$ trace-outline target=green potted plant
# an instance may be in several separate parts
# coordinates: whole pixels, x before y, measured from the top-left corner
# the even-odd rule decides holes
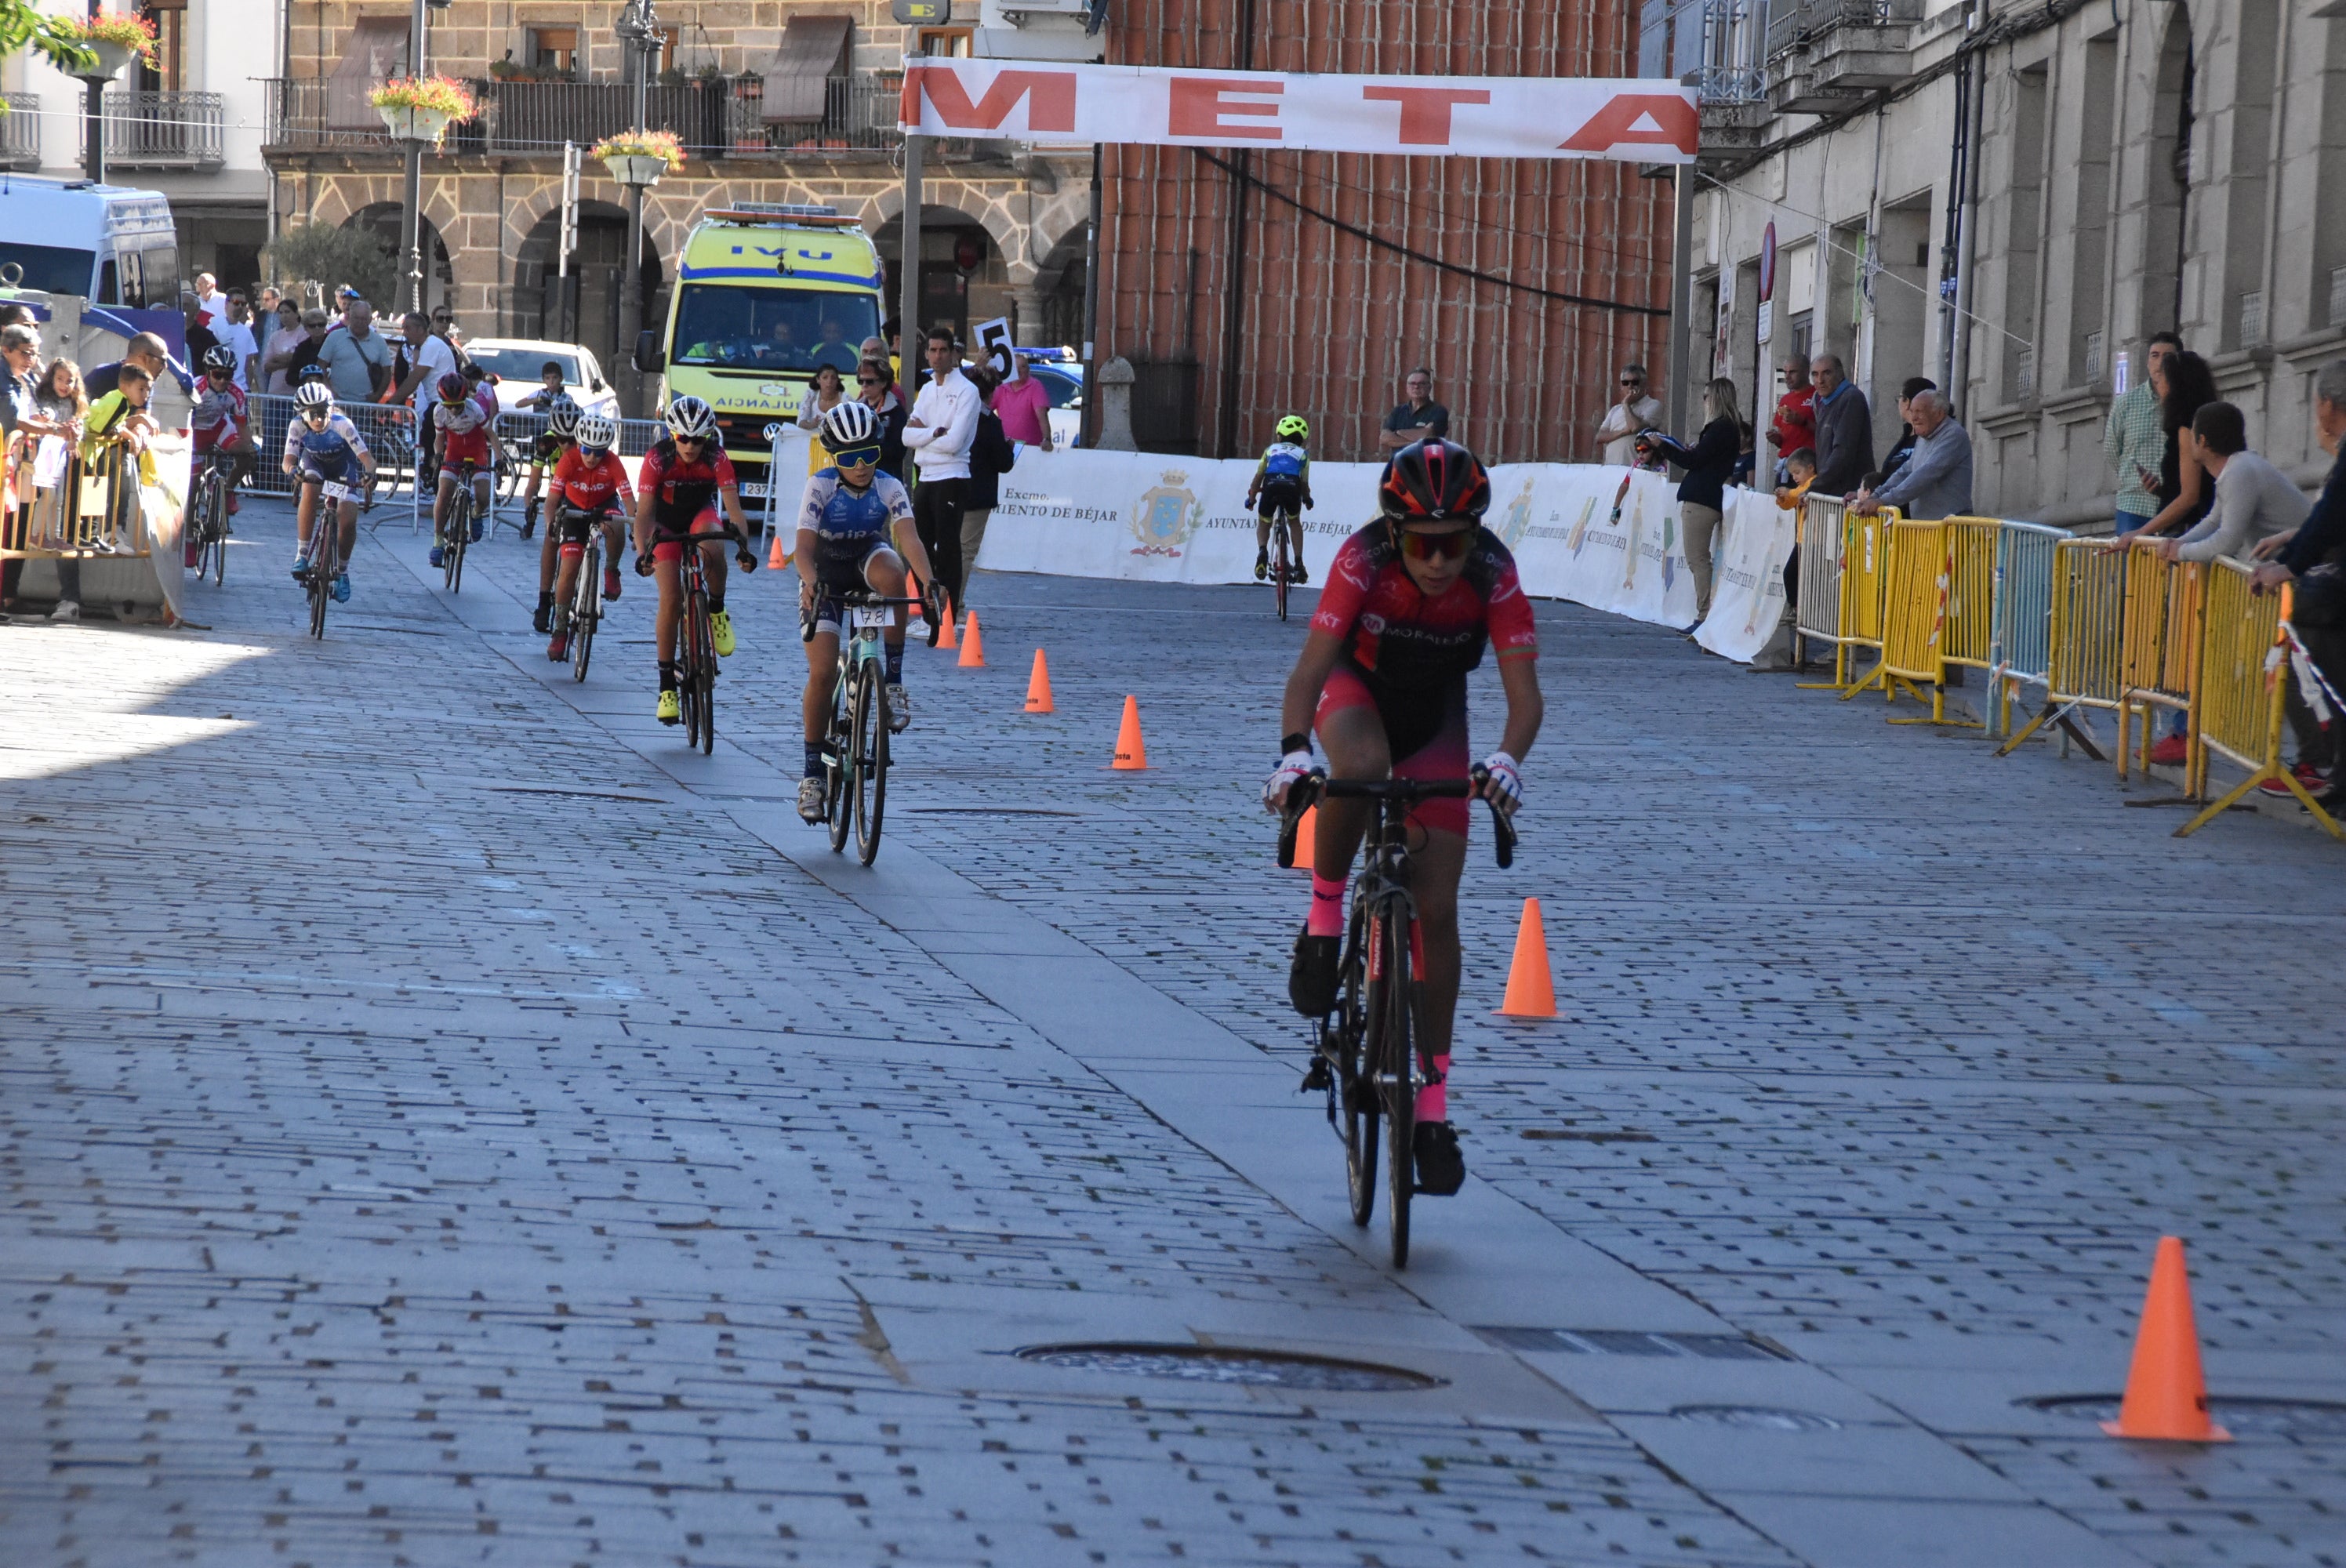
[[[685,157],[680,141],[673,133],[664,130],[631,130],[606,137],[591,149],[591,156],[603,162],[612,178],[622,185],[648,187],[657,183],[661,177],[683,168]]]
[[[113,80],[132,59],[151,60],[157,42],[153,23],[145,17],[104,10],[91,17],[58,17],[60,28],[88,46],[97,57],[93,68],[75,73],[86,80]]]
[[[472,97],[459,82],[444,76],[391,78],[371,93],[369,101],[383,117],[386,127],[394,139],[427,141],[437,147],[449,123],[473,118],[477,111]]]

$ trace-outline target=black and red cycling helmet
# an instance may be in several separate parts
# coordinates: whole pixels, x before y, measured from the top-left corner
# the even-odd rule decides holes
[[[1468,448],[1438,437],[1429,437],[1395,451],[1380,483],[1378,494],[1382,514],[1395,523],[1481,517],[1491,501],[1491,484],[1485,468]]]

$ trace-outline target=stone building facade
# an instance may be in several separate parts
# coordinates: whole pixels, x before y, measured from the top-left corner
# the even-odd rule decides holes
[[[617,3],[457,0],[432,16],[426,68],[467,81],[482,108],[476,118],[453,127],[423,172],[428,301],[449,301],[469,333],[574,339],[615,360],[626,193],[593,158],[583,159],[573,283],[556,280],[564,140],[585,146],[633,123],[634,96],[612,28]],[[687,147],[688,165],[647,194],[643,256],[647,324],[662,320],[668,281],[695,217],[705,209],[740,201],[825,203],[859,217],[887,257],[892,302],[903,188],[894,111],[903,51],[915,43],[934,53],[966,52],[968,29],[910,29],[892,23],[883,0],[710,0],[677,14],[657,77],[646,87],[651,127],[675,130]],[[1091,170],[1090,148],[946,142],[932,145],[923,218],[925,315],[962,323],[1011,314],[1023,342],[1071,342],[1079,340]],[[266,148],[277,223],[364,224],[395,239],[403,212],[403,164],[363,96],[388,75],[404,74],[409,8],[363,0],[325,0],[289,13],[284,26],[285,75],[273,87]],[[765,113],[793,103],[788,121]]]
[[[1912,374],[1952,387],[1977,451],[1974,507],[1985,513],[2088,527],[2111,517],[2116,480],[2103,454],[2103,423],[2117,381],[2141,378],[2147,335],[2169,328],[2210,361],[2220,393],[2246,410],[2252,445],[2310,484],[2327,466],[2310,429],[2309,383],[2322,363],[2346,354],[2346,207],[2322,197],[2346,187],[2346,19],[2284,0],[1687,0],[1664,9],[1677,26],[1738,41],[1752,71],[1713,57],[1706,69],[1704,188],[1693,209],[1693,361],[1768,392],[1775,379],[1756,343],[1760,255],[1771,222],[1777,249],[1770,368],[1795,345],[1840,351],[1873,402],[1878,449],[1895,434],[1894,392]]]

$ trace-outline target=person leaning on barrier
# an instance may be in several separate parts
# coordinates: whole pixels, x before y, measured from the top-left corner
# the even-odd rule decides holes
[[[1912,413],[1912,400],[1924,391],[1938,391],[1935,382],[1920,375],[1908,378],[1902,386],[1897,400],[1897,411],[1902,424],[1901,434],[1882,462],[1881,475],[1884,480],[1896,473],[1911,455],[1919,437]],[[1868,488],[1879,488],[1877,484]]]
[[[2251,587],[2261,594],[2292,583],[2291,625],[2313,663],[2333,690],[2346,695],[2346,451],[2341,451],[2341,437],[2346,437],[2346,358],[2326,363],[2315,377],[2312,419],[2320,446],[2335,459],[2320,496],[2295,532],[2266,540],[2254,553],[2270,558],[2252,574]],[[2293,681],[2290,709],[2300,742],[2300,760],[2320,766],[2335,764],[2335,737],[2346,716],[2333,712],[2329,731],[2320,730],[2308,713],[2301,714]],[[2346,803],[2346,786],[2335,785],[2321,799],[2326,809]]]
[[[1966,514],[1971,508],[1974,458],[1969,433],[1952,415],[1944,395],[1932,389],[1918,392],[1908,403],[1910,422],[1917,438],[1911,456],[1875,488],[1863,489],[1850,500],[1850,511],[1860,515],[1870,515],[1885,507],[1896,507],[1907,517],[1927,520]]]
[[[2214,501],[2208,515],[2185,534],[2159,538],[2153,546],[2167,561],[2204,562],[2222,557],[2243,557],[2268,538],[2293,532],[2305,520],[2310,506],[2300,489],[2264,458],[2247,449],[2245,416],[2239,406],[2220,401],[2203,405],[2181,436],[2204,472],[2213,477]]]
[[[1818,492],[1827,495],[1851,497],[1862,487],[1862,478],[1874,468],[1870,406],[1863,393],[1848,382],[1843,362],[1836,353],[1817,354],[1811,362],[1812,402],[1819,470]]]
[[[142,332],[128,341],[123,360],[100,365],[87,372],[85,377],[85,389],[94,401],[117,391],[119,373],[127,367],[135,366],[145,372],[150,382],[167,371],[168,349],[163,339],[155,333]]]

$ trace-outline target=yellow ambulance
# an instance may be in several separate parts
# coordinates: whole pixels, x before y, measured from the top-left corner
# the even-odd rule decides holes
[[[714,408],[745,499],[767,494],[768,425],[794,420],[810,380],[820,364],[836,364],[852,394],[862,342],[880,333],[883,278],[877,252],[857,221],[831,207],[736,202],[701,213],[688,236],[664,333],[638,351],[639,368],[663,372],[658,407],[678,396],[698,395]]]

